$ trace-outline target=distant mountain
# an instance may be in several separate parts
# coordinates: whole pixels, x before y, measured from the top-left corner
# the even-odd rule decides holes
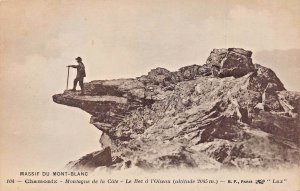
[[[300,147],[299,137],[300,133],[299,113],[300,93],[286,91],[284,85],[271,69],[252,63],[252,52],[241,49],[231,48],[227,49],[214,49],[203,66],[197,65],[186,66],[173,73],[161,67],[151,70],[148,74],[137,78],[112,80],[94,81],[85,84],[86,95],[82,96],[78,92],[66,91],[61,94],[54,95],[53,99],[56,103],[80,108],[92,115],[90,122],[103,133],[100,139],[103,149],[87,155],[76,161],[70,162],[67,167],[74,170],[103,168],[118,169],[130,168],[134,166],[144,169],[189,168],[209,169],[232,168],[244,169],[251,168],[277,168],[287,166],[299,165]],[[274,60],[273,52],[265,55],[256,54],[261,59]],[[291,71],[292,58],[286,56],[286,69]],[[274,62],[274,67],[278,65],[282,66],[283,60]],[[281,52],[275,55],[280,57]]]

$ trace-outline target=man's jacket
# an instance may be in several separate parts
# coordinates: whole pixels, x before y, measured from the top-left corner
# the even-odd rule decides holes
[[[81,78],[86,77],[85,68],[84,64],[82,63],[77,64],[79,65],[72,65],[70,66],[77,69],[77,74],[76,78]]]

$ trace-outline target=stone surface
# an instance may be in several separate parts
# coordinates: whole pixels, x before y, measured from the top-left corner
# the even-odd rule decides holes
[[[125,79],[102,81],[93,81],[85,84],[86,96],[78,96],[79,92],[66,91],[62,94],[53,95],[53,100],[57,103],[80,108],[92,115],[90,123],[103,132],[100,142],[108,150],[92,153],[74,162],[68,163],[69,168],[81,169],[85,168],[92,169],[102,166],[113,169],[121,169],[130,168],[134,166],[145,169],[182,168],[216,169],[225,168],[277,168],[283,166],[299,165],[299,113],[300,93],[286,91],[283,85],[276,75],[272,70],[257,64],[253,66],[251,58],[252,52],[241,49],[231,48],[233,49],[213,49],[205,65],[194,65],[181,68],[177,71],[171,72],[163,68],[157,68],[152,70],[146,75],[133,79]]]
[[[228,49],[214,49],[207,60],[206,64],[211,67],[215,70],[215,74],[213,75],[220,77],[231,77],[229,76],[239,77],[243,76],[249,73],[254,71],[254,65],[253,65],[251,57],[252,53],[251,51],[246,51],[243,49],[234,48],[230,48]]]
[[[106,148],[100,151],[95,152],[90,154],[88,154],[85,156],[76,161],[71,161],[65,166],[71,170],[92,170],[100,166],[109,166],[113,164],[112,158],[111,155],[111,149],[108,147],[106,147]]]

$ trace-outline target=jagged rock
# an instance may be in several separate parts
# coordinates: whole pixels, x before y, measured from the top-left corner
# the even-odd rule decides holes
[[[87,155],[83,157],[76,161],[72,161],[67,164],[66,167],[67,168],[71,170],[92,170],[100,166],[109,166],[112,164],[111,149],[108,147],[106,147],[106,148],[100,151],[95,152]]]
[[[150,83],[151,81],[154,85],[158,85],[161,84],[166,85],[164,84],[168,82],[171,83],[177,82],[172,79],[172,73],[166,69],[162,68],[157,68],[153,70],[152,70],[148,73],[147,77],[149,80]]]
[[[200,74],[199,71],[200,66],[198,65],[191,65],[193,66],[188,66],[180,68],[178,74],[179,72],[179,74],[183,80],[191,80],[196,78]]]
[[[251,51],[246,51],[242,49],[232,48],[228,48],[230,49],[214,49],[211,53],[206,63],[211,67],[212,67],[214,72],[216,73],[213,72],[214,75],[220,77],[230,77],[228,76],[240,77],[254,71],[254,65],[253,65],[251,57],[252,53]]]
[[[243,55],[247,57],[251,57],[252,56],[252,52],[250,51],[245,50],[241,48],[228,48],[228,51],[230,51],[238,53]]]
[[[111,148],[111,154],[107,151],[88,155],[75,162],[70,163],[68,167],[94,169],[101,165],[108,166],[112,169],[121,169],[130,168],[134,166],[145,169],[178,168],[182,167],[187,168],[215,169],[231,167],[240,168],[270,168],[287,165],[299,165],[299,137],[300,133],[299,120],[300,93],[286,91],[283,85],[274,72],[270,69],[257,64],[253,65],[251,57],[252,52],[241,49],[231,48],[227,49],[214,49],[203,66],[197,65],[182,67],[178,71],[172,72],[162,68],[153,69],[146,75],[133,79],[126,79],[85,82],[86,96],[79,96],[77,92],[66,91],[62,94],[53,95],[53,100],[57,103],[80,108],[92,115],[90,123],[103,132],[100,141],[102,147]],[[97,160],[103,161],[98,164]]]

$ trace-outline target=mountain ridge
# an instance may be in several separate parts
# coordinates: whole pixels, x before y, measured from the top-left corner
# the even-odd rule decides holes
[[[86,95],[81,97],[78,92],[66,91],[62,94],[53,95],[53,101],[59,104],[80,108],[92,115],[90,123],[103,132],[100,141],[104,150],[89,154],[76,161],[69,162],[68,168],[77,170],[86,169],[93,170],[104,165],[110,169],[122,169],[134,166],[144,169],[187,168],[215,169],[226,168],[275,168],[282,166],[299,165],[298,157],[300,152],[299,147],[299,114],[300,92],[287,92],[281,81],[271,69],[252,63],[252,52],[239,48],[213,49],[204,65],[194,65],[182,67],[177,71],[171,72],[163,68],[152,69],[148,74],[137,78],[110,80],[99,80],[85,83]]]

